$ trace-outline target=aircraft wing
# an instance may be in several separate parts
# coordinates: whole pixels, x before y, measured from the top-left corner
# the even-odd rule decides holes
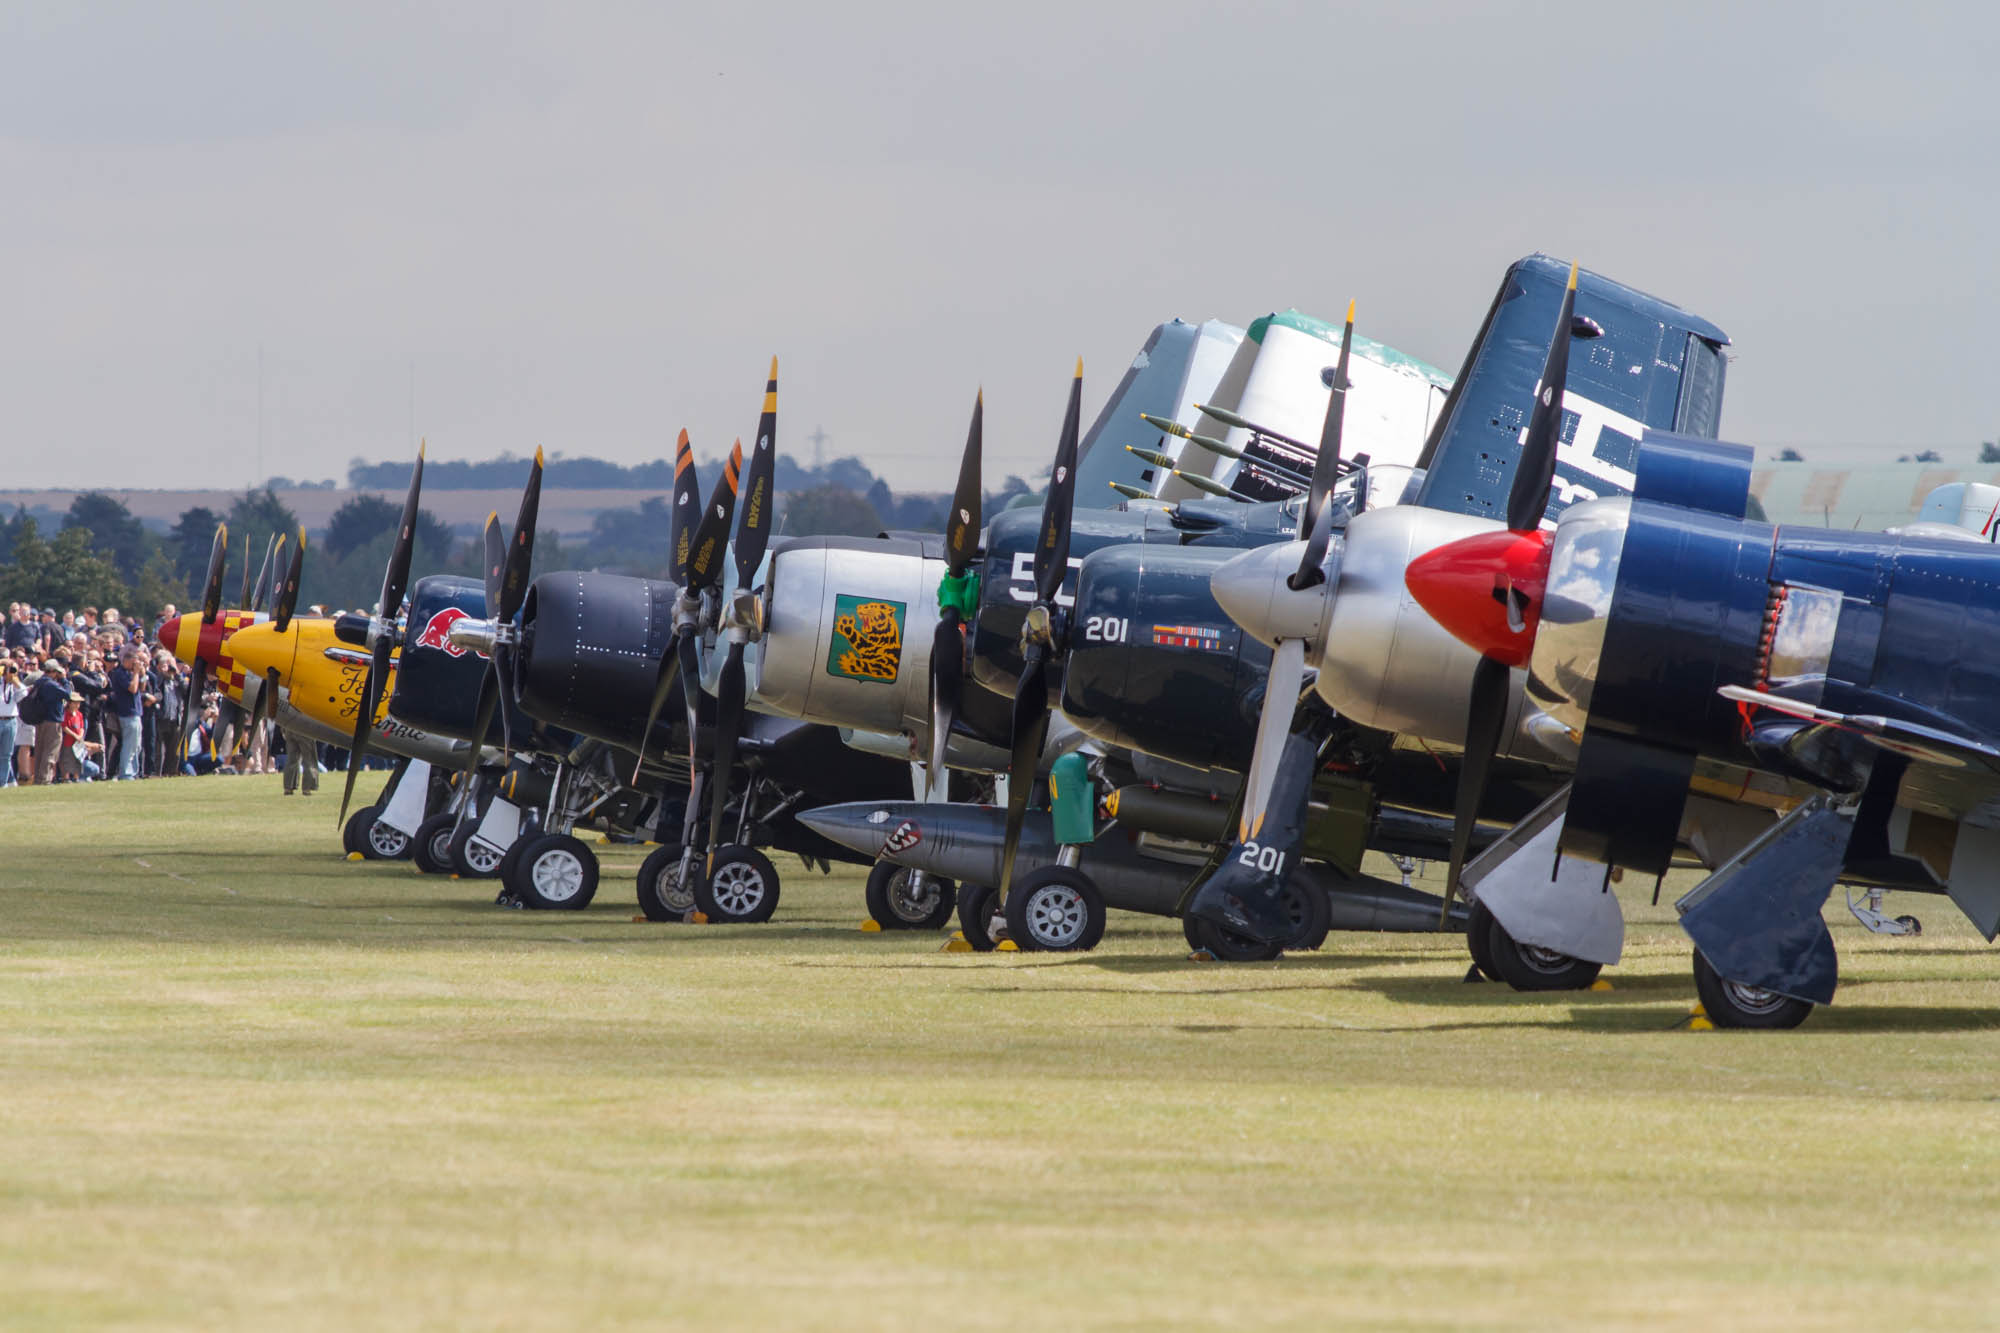
[[[1877,715],[1847,714],[1740,686],[1723,686],[1717,691],[1725,699],[1771,709],[1859,736],[1877,747],[1919,763],[1957,770],[1971,769],[2000,781],[2000,747],[1928,726]]]

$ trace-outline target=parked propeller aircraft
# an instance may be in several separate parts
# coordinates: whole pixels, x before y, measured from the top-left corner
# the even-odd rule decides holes
[[[1993,623],[1991,552],[1955,536],[1835,533],[1745,521],[1751,451],[1648,426],[1634,450],[1632,494],[1563,503],[1556,453],[1565,422],[1577,293],[1573,270],[1520,444],[1494,461],[1514,470],[1503,520],[1386,510],[1356,516],[1319,580],[1300,581],[1266,551],[1243,556],[1215,574],[1216,595],[1245,631],[1319,661],[1316,692],[1341,713],[1465,749],[1450,886],[1474,895],[1473,957],[1526,989],[1576,985],[1619,956],[1623,923],[1607,880],[1614,866],[1662,876],[1682,847],[1712,873],[1675,904],[1694,944],[1695,984],[1710,1018],[1723,1027],[1793,1027],[1834,994],[1838,964],[1820,911],[1835,882],[1948,893],[1990,940],[2000,931],[2000,874],[1991,864],[1990,802],[2000,775],[1995,686],[1979,636]],[[1484,772],[1498,754],[1561,754],[1574,780],[1475,860],[1466,860]],[[1428,671],[1372,672],[1354,643],[1390,644]],[[1261,915],[1277,914],[1265,885]],[[1879,925],[1873,903],[1855,914]]]
[[[1494,469],[1475,467],[1498,421],[1531,393],[1536,369],[1522,360],[1526,307],[1560,290],[1559,269],[1539,257],[1511,267],[1456,385],[1439,410],[1429,437],[1382,461],[1360,452],[1343,462],[1338,449],[1353,353],[1301,376],[1324,418],[1321,449],[1214,403],[1203,412],[1294,463],[1271,471],[1303,498],[1262,504],[1194,500],[1112,514],[1073,514],[1064,489],[1076,466],[1073,399],[1039,529],[1024,510],[1000,514],[988,528],[983,561],[977,561],[977,410],[942,559],[868,543],[789,543],[777,550],[766,586],[769,632],[753,702],[896,738],[936,762],[990,768],[1004,745],[1012,775],[1006,816],[885,807],[820,811],[809,821],[858,847],[931,872],[1006,879],[1036,773],[1087,738],[1098,759],[1072,779],[1071,791],[1115,788],[1118,832],[1155,854],[1151,895],[1118,890],[1122,907],[1146,898],[1156,911],[1181,902],[1219,855],[1226,810],[1250,757],[1249,723],[1261,698],[1270,655],[1227,623],[1208,588],[1209,575],[1238,549],[1284,541],[1297,531],[1301,509],[1328,526],[1436,482],[1433,503],[1488,508],[1497,500]],[[1562,462],[1572,488],[1619,489],[1619,443],[1647,420],[1712,431],[1720,394],[1720,330],[1629,289],[1593,277],[1590,329],[1624,356],[1649,339],[1652,353],[1617,366],[1591,364],[1587,426]],[[1315,773],[1314,854],[1344,846],[1355,864],[1365,844],[1442,849],[1441,831],[1426,844],[1410,838],[1421,808],[1450,809],[1451,788],[1435,758],[1395,748],[1392,734],[1324,723],[1301,772]],[[1084,801],[1053,867],[1031,855],[1043,882],[1007,918],[1024,944],[1073,947],[1099,929],[1103,895],[1079,860],[1110,855],[1093,837],[1091,801]],[[836,671],[848,605],[886,605],[902,626],[897,663],[864,686]],[[1519,766],[1518,812],[1556,785],[1552,755]],[[1208,943],[1254,950],[1225,913],[1196,914]],[[968,940],[986,942],[993,928],[978,910],[962,914]],[[1030,938],[1019,933],[1040,913],[1069,931]],[[922,602],[929,587],[940,584],[938,619],[927,625]],[[949,840],[929,835],[940,819],[953,821]],[[1367,437],[1393,451],[1395,431]],[[965,620],[964,659],[951,650]],[[1048,745],[1049,703],[1061,704]],[[1302,918],[1294,901],[1282,917],[1291,926]],[[1250,860],[1280,861],[1262,846]]]

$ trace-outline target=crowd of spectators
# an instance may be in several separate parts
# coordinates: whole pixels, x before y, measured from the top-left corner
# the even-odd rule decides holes
[[[178,612],[169,604],[150,622],[124,618],[116,608],[87,607],[63,613],[14,602],[0,634],[0,786],[231,772],[271,772],[270,726],[253,725],[241,707],[211,687],[197,703],[185,745],[181,734],[192,670],[156,643],[159,627]]]

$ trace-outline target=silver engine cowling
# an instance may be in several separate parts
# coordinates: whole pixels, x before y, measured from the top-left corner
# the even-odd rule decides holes
[[[772,555],[765,583],[765,621],[759,662],[748,695],[752,708],[853,730],[908,736],[918,746],[927,745],[929,726],[929,658],[937,621],[937,588],[946,568],[943,559],[927,557],[921,544],[907,540],[818,537],[787,540]]]

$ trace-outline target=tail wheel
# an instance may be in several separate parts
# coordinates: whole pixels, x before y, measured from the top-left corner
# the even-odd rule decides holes
[[[993,951],[998,945],[992,933],[995,889],[981,885],[966,885],[959,895],[958,912],[961,934],[975,952]]]
[[[1599,975],[1602,965],[1536,946],[1521,944],[1512,937],[1495,917],[1488,913],[1487,947],[1499,979],[1518,991],[1554,991],[1587,989]]]
[[[527,906],[543,910],[581,910],[589,904],[596,890],[599,869],[596,857],[581,841],[567,834],[543,835],[523,850],[515,866],[511,887]]]
[[[1283,952],[1282,945],[1267,944],[1229,930],[1203,918],[1182,917],[1184,938],[1192,949],[1209,953],[1216,960],[1224,962],[1257,962],[1274,960]]]
[[[677,845],[660,845],[648,856],[637,874],[637,897],[639,905],[648,920],[659,922],[683,922],[696,908],[696,896],[691,883],[683,882],[681,872],[683,849]]]
[[[695,886],[696,903],[711,923],[754,924],[769,920],[778,902],[780,885],[778,874],[769,859],[756,849],[738,844],[727,844],[716,850],[711,872]]]
[[[1777,1030],[1797,1028],[1809,1016],[1814,1006],[1811,1002],[1764,989],[1726,980],[1719,975],[1698,950],[1693,956],[1693,968],[1697,994],[1710,1021],[1718,1028]]]
[[[1100,942],[1105,925],[1105,908],[1102,896],[1089,876],[1074,868],[1058,865],[1041,868],[1026,877],[1010,890],[1005,906],[1009,935],[1022,950],[1061,952],[1089,951]]]
[[[870,917],[885,930],[939,930],[950,921],[958,896],[951,880],[932,874],[918,874],[909,867],[878,861],[869,874],[866,890],[866,902]]]
[[[1322,946],[1330,928],[1331,911],[1326,895],[1316,888],[1293,880],[1284,886],[1281,899],[1283,908],[1293,927],[1291,934],[1283,942],[1267,944],[1199,918],[1182,918],[1184,936],[1192,949],[1208,951],[1218,961],[1233,962],[1271,961],[1283,952],[1316,950]]]
[[[410,859],[419,871],[428,875],[442,875],[452,873],[451,845],[456,825],[456,817],[448,812],[429,816],[420,824],[414,836]]]

